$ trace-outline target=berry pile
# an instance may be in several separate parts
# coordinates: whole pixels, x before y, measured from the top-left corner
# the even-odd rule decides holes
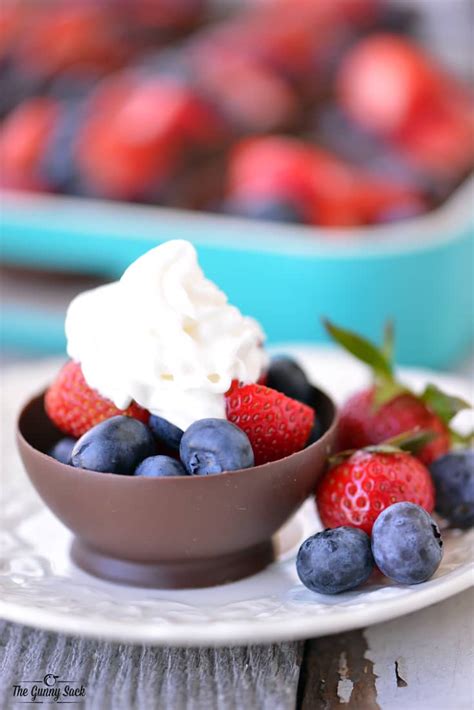
[[[319,483],[316,492],[316,500],[322,523],[329,527],[350,525],[370,533],[377,518],[384,509],[397,502],[407,501],[421,506],[430,513],[435,509],[453,524],[467,528],[472,522],[474,499],[474,463],[472,450],[466,449],[473,442],[474,432],[462,436],[450,426],[457,413],[471,407],[463,399],[443,392],[433,384],[428,384],[421,395],[415,394],[395,378],[393,361],[394,337],[392,326],[387,325],[383,344],[380,348],[358,334],[325,321],[328,332],[338,344],[372,369],[373,385],[350,396],[340,409],[338,439],[339,454],[331,458],[329,469]],[[453,446],[465,447],[457,451],[450,451]]]
[[[302,544],[297,557],[297,572],[304,585],[314,592],[333,594],[354,589],[367,581],[376,566],[384,575],[401,584],[415,584],[428,580],[439,566],[442,556],[442,542],[439,528],[430,515],[434,510],[451,526],[466,529],[474,525],[474,449],[450,447],[472,445],[474,432],[463,436],[451,429],[451,419],[469,404],[459,398],[447,395],[430,383],[421,396],[415,395],[395,379],[392,360],[393,334],[391,327],[387,327],[383,347],[379,348],[360,336],[326,321],[327,330],[338,343],[372,368],[375,384],[349,398],[340,410],[339,453],[329,459],[328,469],[318,484],[315,494],[319,516],[326,530],[310,537]]]
[[[385,576],[400,584],[417,584],[428,580],[435,572],[441,563],[443,542],[437,524],[422,507],[408,502],[400,502],[392,505],[382,512],[375,523],[371,536],[359,529],[345,526],[325,530],[310,537],[301,545],[297,557],[297,571],[302,583],[312,591],[324,594],[335,594],[354,589],[368,580],[376,565]]]
[[[316,502],[325,530],[305,540],[298,551],[296,566],[301,582],[315,593],[334,594],[354,589],[365,583],[376,568],[398,584],[417,584],[428,580],[440,566],[443,545],[439,528],[431,516],[434,509],[451,526],[466,529],[474,525],[474,452],[471,448],[450,450],[452,443],[468,444],[473,435],[462,437],[450,428],[450,419],[468,404],[429,385],[421,398],[403,388],[394,378],[390,354],[393,348],[392,333],[388,329],[382,350],[357,335],[328,323],[327,328],[340,343],[372,365],[375,375],[375,386],[357,395],[357,408],[353,396],[341,411],[341,438],[352,447],[333,456],[316,490]],[[149,478],[208,475],[248,468],[295,454],[319,437],[319,424],[312,406],[312,387],[299,365],[288,357],[274,357],[259,384],[234,383],[225,395],[227,419],[199,419],[185,431],[161,417],[147,412],[134,403],[122,412],[86,384],[79,363],[67,362],[45,395],[45,409],[51,420],[67,436],[58,440],[49,453],[61,463],[92,471]]]
[[[207,0],[133,0],[95,5],[78,0],[37,3],[20,0],[3,8],[0,30],[0,79],[2,84],[0,138],[1,184],[8,188],[136,201],[184,208],[212,210],[258,219],[332,227],[387,223],[421,214],[442,202],[471,171],[474,162],[472,97],[464,86],[435,63],[413,40],[413,13],[388,7],[382,0],[334,0],[322,4],[311,0],[283,0],[251,4],[226,19],[211,21]]]
[[[278,380],[280,391],[260,384],[241,385],[235,381],[225,396],[227,419],[198,419],[184,432],[170,422],[146,411],[134,403],[124,411],[118,410],[112,402],[103,398],[86,383],[79,364],[71,361],[65,365],[45,394],[45,408],[50,420],[68,437],[58,440],[49,454],[62,463],[94,471],[151,477],[186,475],[206,475],[241,469],[274,461],[299,451],[314,440],[316,416],[313,408],[304,402],[310,402],[311,387],[302,370],[292,360],[279,358],[270,364],[267,375],[270,381]],[[296,390],[304,401],[291,398],[283,392]]]

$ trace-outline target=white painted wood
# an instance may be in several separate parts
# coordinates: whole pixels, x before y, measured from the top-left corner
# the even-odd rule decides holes
[[[376,681],[377,697],[381,710],[473,710],[474,706],[474,588],[449,599],[449,600],[396,620],[368,628],[364,632],[369,648],[365,655],[374,663],[374,673],[378,676]],[[396,662],[398,667],[398,684],[397,677]]]

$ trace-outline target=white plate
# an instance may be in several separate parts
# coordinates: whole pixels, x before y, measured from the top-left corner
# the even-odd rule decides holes
[[[9,368],[3,375],[2,431],[6,432],[2,469],[4,474],[1,539],[3,559],[0,571],[0,616],[6,619],[54,631],[129,642],[190,646],[269,642],[325,635],[380,622],[420,609],[466,589],[473,583],[473,563],[474,533],[446,532],[444,560],[433,579],[417,586],[402,586],[378,579],[356,591],[332,597],[311,593],[299,583],[295,570],[295,555],[301,541],[320,527],[312,501],[308,501],[278,536],[279,554],[277,561],[264,571],[245,580],[224,586],[199,590],[173,591],[149,591],[102,582],[76,569],[69,560],[70,533],[44,507],[26,478],[13,444],[13,422],[21,402],[47,382],[57,369],[57,360]],[[316,383],[341,400],[364,383],[367,376],[366,369],[342,354],[319,348],[293,348]],[[461,396],[472,397],[469,384],[456,378],[422,371],[404,371],[403,377],[412,387],[421,388],[428,379]]]

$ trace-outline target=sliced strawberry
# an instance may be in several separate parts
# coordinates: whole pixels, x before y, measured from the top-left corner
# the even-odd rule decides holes
[[[45,409],[48,416],[58,428],[65,433],[78,438],[94,426],[104,420],[120,414],[133,417],[147,424],[149,413],[134,402],[125,410],[120,410],[109,400],[104,398],[95,390],[89,387],[85,380],[79,363],[70,361],[62,368],[57,377],[46,392],[45,399]]]
[[[49,98],[37,97],[25,101],[10,113],[1,127],[0,134],[0,157],[1,169],[5,180],[12,182],[35,181],[38,165],[45,148],[46,143],[54,128],[59,112],[58,103]]]
[[[346,227],[382,221],[385,215],[397,217],[397,213],[417,214],[425,211],[427,206],[419,194],[393,182],[376,180],[371,176],[326,151],[304,141],[283,136],[269,136],[261,138],[251,138],[240,141],[231,153],[229,165],[228,196],[236,204],[243,203],[247,200],[269,200],[276,198],[294,205],[303,218],[302,222],[329,227]]]
[[[397,138],[397,144],[400,150],[406,153],[408,159],[423,169],[446,178],[457,179],[471,168],[474,157],[474,109],[473,105],[447,93],[444,101],[429,111],[420,112],[400,134]]]
[[[302,449],[307,442],[315,420],[314,409],[265,386],[254,384],[240,386],[234,384],[226,395],[226,407],[227,419],[241,428],[248,436],[253,448],[256,465],[283,458]]]
[[[56,3],[53,9],[50,4],[34,3],[37,14],[32,25],[17,44],[17,50],[21,63],[25,66],[45,75],[52,75],[76,66],[85,67],[93,71],[106,71],[114,68],[123,63],[126,56],[125,44],[119,40],[118,28],[114,22],[114,16],[105,6],[100,8],[100,3],[71,2],[73,3]]]
[[[259,133],[284,128],[294,119],[298,112],[298,104],[294,92],[287,81],[276,73],[272,68],[257,60],[242,56],[240,51],[217,44],[196,54],[196,69],[198,76],[198,85],[202,88],[205,95],[210,96],[215,104],[219,106],[225,116],[240,130]]]
[[[212,110],[189,90],[170,81],[158,79],[141,81],[124,74],[105,81],[97,90],[91,101],[91,110],[79,134],[76,151],[79,170],[85,181],[101,194],[109,197],[126,199],[142,197],[150,185],[157,187],[171,178],[181,163],[187,149],[219,139],[220,126]]]
[[[381,34],[372,36],[358,43],[345,59],[340,70],[338,80],[338,91],[340,100],[343,106],[354,119],[371,130],[385,134],[394,134],[409,123],[418,110],[422,109],[437,96],[441,89],[442,75],[420,49],[404,38],[388,34]]]

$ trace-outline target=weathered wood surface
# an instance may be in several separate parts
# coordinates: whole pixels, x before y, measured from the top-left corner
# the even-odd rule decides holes
[[[340,707],[350,710],[380,710],[376,698],[376,678],[373,671],[373,663],[364,656],[368,649],[366,640],[362,631],[355,631],[334,636],[328,636],[306,642],[303,662],[301,670],[297,703],[301,710],[335,710]]]
[[[474,710],[474,590],[471,589],[446,601],[410,615],[362,630],[308,641],[305,646],[300,678],[297,707],[304,710]]]

